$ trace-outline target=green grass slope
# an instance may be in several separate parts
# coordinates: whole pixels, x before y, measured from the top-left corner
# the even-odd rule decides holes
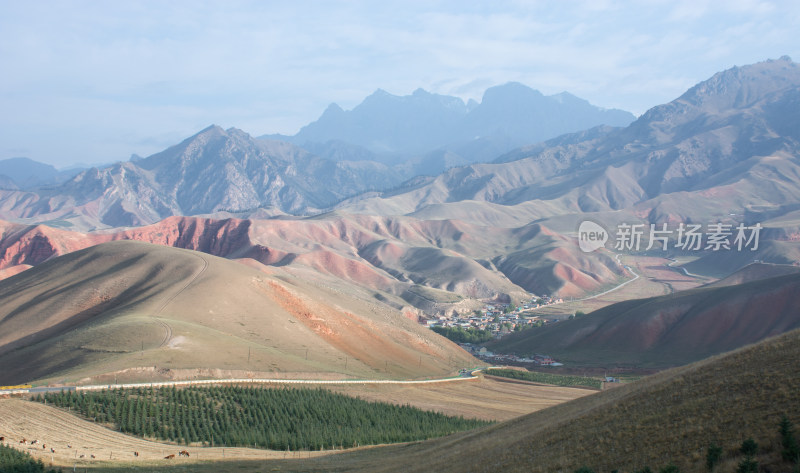
[[[725,278],[706,285],[708,287],[720,287],[741,284],[753,281],[786,275],[800,273],[800,266],[785,264],[761,263],[753,263],[744,267],[738,271]]]

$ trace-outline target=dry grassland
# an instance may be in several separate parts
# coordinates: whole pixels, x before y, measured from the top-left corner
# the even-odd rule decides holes
[[[353,385],[325,386],[327,389],[371,401],[380,401],[403,405],[408,404],[421,409],[434,411],[449,415],[459,415],[469,418],[504,421],[594,393],[592,390],[551,386],[541,386],[500,381],[480,376],[477,380],[468,382],[431,384],[427,385]]]

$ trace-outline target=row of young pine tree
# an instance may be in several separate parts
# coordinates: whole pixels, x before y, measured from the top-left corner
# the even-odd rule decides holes
[[[800,446],[794,434],[793,426],[789,419],[784,415],[779,425],[779,431],[781,439],[781,455],[783,462],[790,466],[793,473],[800,473]],[[742,458],[737,465],[737,473],[756,473],[760,471],[758,462],[756,458],[759,452],[759,444],[754,440],[750,438],[742,442],[738,452]],[[719,446],[713,443],[708,446],[706,453],[706,468],[709,472],[713,472],[722,459],[723,449]],[[658,470],[658,473],[680,473],[680,469],[675,464],[670,464]],[[595,473],[592,469],[587,467],[583,467],[575,471],[575,473]],[[633,473],[654,473],[648,466]],[[617,473],[616,469],[611,473]]]
[[[221,387],[153,388],[116,389],[93,392],[64,391],[35,396],[34,400],[76,411],[89,420],[111,425],[120,431],[143,437],[165,440],[183,444],[196,443],[219,446],[253,446],[279,450],[316,450],[353,447],[363,445],[421,440],[487,425],[485,421],[448,416],[407,406],[370,402],[321,389],[269,388],[225,386]]]

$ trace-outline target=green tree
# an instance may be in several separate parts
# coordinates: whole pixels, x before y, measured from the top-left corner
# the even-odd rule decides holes
[[[706,467],[708,471],[712,471],[714,467],[718,464],[721,458],[722,452],[722,448],[712,442],[707,448],[706,463]]]
[[[575,473],[594,473],[594,469],[593,471],[591,468],[584,466],[580,468],[576,470],[575,469]]]
[[[758,473],[758,462],[751,457],[747,457],[739,463],[737,469],[737,473]]]
[[[784,415],[779,425],[780,429],[781,441],[782,449],[781,454],[784,461],[800,464],[800,448],[797,441],[794,436],[793,427],[787,416]]]
[[[740,452],[745,455],[745,459],[740,462],[737,469],[737,473],[758,473],[758,463],[754,458],[758,451],[758,444],[751,438],[749,438],[743,442],[740,448]]]
[[[758,450],[758,444],[751,438],[749,438],[743,442],[740,448],[740,452],[747,457],[752,457],[756,455]]]
[[[671,463],[666,466],[660,469],[658,473],[679,473],[680,469],[675,465]]]

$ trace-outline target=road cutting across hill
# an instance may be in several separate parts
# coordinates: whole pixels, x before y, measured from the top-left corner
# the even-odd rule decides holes
[[[97,385],[65,386],[46,387],[48,391],[68,390],[85,391],[90,391],[108,389],[120,389],[158,387],[173,387],[221,384],[293,384],[332,385],[370,385],[375,384],[392,385],[407,385],[440,383],[475,380],[479,379],[476,373],[488,368],[479,368],[473,370],[469,370],[462,375],[442,378],[414,380],[360,379],[335,380],[291,379],[269,378],[240,378],[193,380],[167,381],[139,383],[107,384]],[[7,394],[23,394],[41,392],[41,387],[0,390],[0,395]]]

